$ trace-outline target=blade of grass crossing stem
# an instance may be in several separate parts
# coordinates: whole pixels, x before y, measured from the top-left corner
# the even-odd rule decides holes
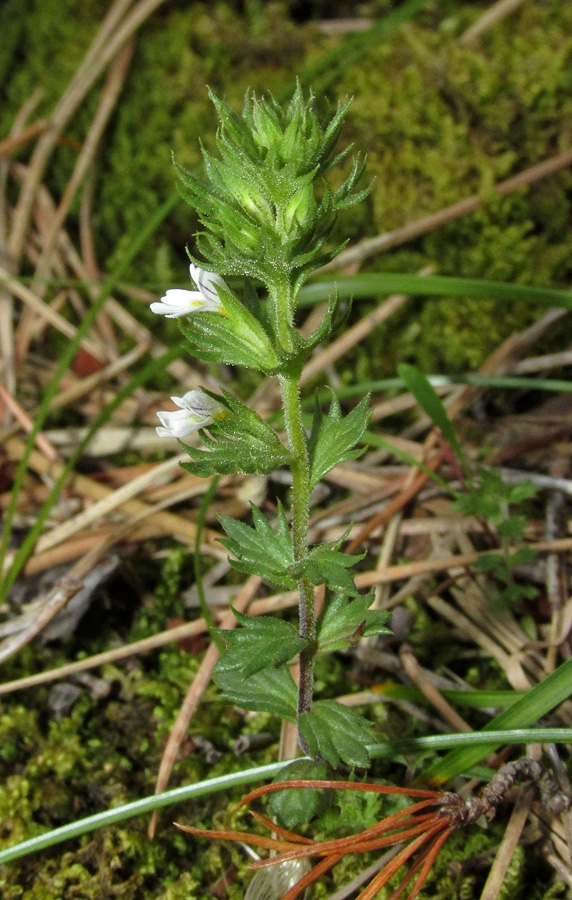
[[[343,299],[361,300],[398,293],[429,297],[450,297],[454,299],[486,299],[516,301],[572,309],[572,291],[560,289],[519,285],[504,282],[443,276],[420,276],[396,273],[387,273],[340,277],[336,280],[318,281],[303,286],[300,291],[300,306],[309,307],[328,299],[333,292]],[[166,289],[178,287],[178,283],[162,282],[143,282],[137,285],[120,282],[122,289],[141,288],[157,293],[165,293]],[[42,282],[55,287],[92,287],[99,282],[67,278],[50,278]],[[34,281],[33,277],[22,277],[18,280],[25,284]],[[233,285],[237,282],[229,278],[229,284]]]
[[[569,698],[572,692],[572,659],[569,659],[544,680],[533,688],[523,697],[510,707],[490,721],[480,732],[484,737],[488,731],[498,732],[508,729],[526,728],[541,718],[565,700]],[[454,776],[462,773],[494,751],[502,744],[512,743],[507,735],[506,741],[495,739],[488,743],[452,751],[443,758],[433,762],[420,776],[421,780],[440,784]]]
[[[54,829],[0,851],[0,865],[27,856],[81,835],[160,809],[239,786],[263,781],[274,777],[292,761],[287,760],[225,775],[205,781],[183,786],[158,794],[153,794],[121,806],[112,808]],[[429,749],[442,749],[451,746],[465,745],[475,740],[483,740],[482,733],[451,735],[438,735],[398,741],[390,741],[368,748],[370,755],[375,758],[384,757],[394,758],[398,753]],[[506,743],[529,743],[536,740],[553,743],[572,743],[572,729],[562,728],[558,729],[535,729],[495,732],[495,737],[500,741],[506,737]]]
[[[222,652],[225,646],[214,624],[210,610],[205,597],[202,574],[200,547],[202,534],[206,521],[209,506],[214,497],[220,480],[220,476],[216,476],[211,479],[207,492],[203,496],[197,519],[197,526],[194,550],[194,571],[200,609],[211,638],[218,650]]]
[[[152,360],[119,391],[111,403],[107,405],[91,424],[84,437],[70,456],[35,521],[16,553],[13,562],[0,585],[0,602],[5,600],[14,582],[30,556],[41,533],[43,526],[61,491],[66,480],[91,439],[110,417],[117,408],[139,387],[161,372],[174,360],[184,354],[184,347],[176,346],[168,351],[160,358]]]
[[[0,572],[2,571],[5,556],[9,543],[14,515],[16,510],[19,493],[23,485],[30,455],[34,447],[36,437],[42,428],[48,414],[50,402],[57,392],[61,378],[69,368],[82,339],[87,333],[104,303],[118,282],[122,274],[173,208],[179,196],[174,191],[167,201],[163,204],[134,241],[103,286],[101,292],[89,307],[85,316],[79,325],[74,337],[65,348],[43,397],[26,443],[26,448],[17,470],[8,508],[5,515],[0,548]],[[8,592],[3,583],[0,589],[0,598],[5,599]]]
[[[328,299],[333,292],[341,299],[361,299],[400,293],[411,295],[431,297],[449,297],[514,301],[572,309],[572,292],[568,290],[529,286],[478,279],[469,279],[447,276],[426,276],[403,274],[387,273],[383,274],[365,274],[325,281],[317,281],[301,288],[299,296],[301,307],[310,306]]]
[[[531,377],[499,376],[483,376],[475,374],[463,375],[430,375],[425,377],[433,387],[460,385],[467,385],[486,388],[511,389],[525,389],[558,392],[572,392],[572,380],[535,378]],[[371,381],[360,382],[337,389],[318,391],[319,402],[327,403],[330,399],[332,390],[336,396],[338,400],[350,399],[356,396],[360,397],[368,393],[374,393],[393,390],[406,387],[402,378],[388,378]],[[303,408],[308,409],[313,407],[315,403],[315,395],[303,401]]]

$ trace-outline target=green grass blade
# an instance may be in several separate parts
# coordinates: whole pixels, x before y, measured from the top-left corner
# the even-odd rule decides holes
[[[103,286],[99,295],[90,305],[72,340],[66,346],[56,367],[51,381],[45,392],[26,443],[25,451],[18,466],[11,495],[10,503],[4,518],[2,537],[0,544],[0,573],[3,569],[5,555],[8,548],[14,516],[20,491],[23,485],[30,455],[34,447],[36,437],[41,430],[48,415],[50,403],[57,392],[61,378],[70,367],[82,339],[87,333],[95,320],[97,314],[120,279],[121,275],[143,247],[149,238],[157,229],[172,209],[178,198],[178,194],[173,193],[142,230]],[[14,577],[4,579],[0,591],[0,598],[5,599]],[[5,587],[8,580],[9,586]]]
[[[572,292],[568,290],[522,285],[495,281],[444,276],[425,276],[405,274],[381,273],[383,274],[365,274],[324,281],[317,281],[304,286],[299,293],[300,306],[308,306],[327,300],[330,295],[337,294],[340,299],[351,299],[356,300],[398,293],[430,297],[445,297],[515,301],[572,309]]]
[[[426,376],[429,383],[434,387],[453,385],[467,385],[485,388],[489,387],[501,389],[537,390],[555,392],[572,392],[572,380],[509,376],[483,376],[469,373],[464,375],[430,375]],[[406,387],[402,378],[394,377],[357,383],[333,390],[339,400],[349,399],[356,396],[360,397],[367,393],[376,393],[398,389]],[[320,402],[327,402],[330,395],[330,388],[318,392]],[[314,405],[314,396],[304,401],[302,406],[306,409]]]
[[[424,374],[414,366],[402,362],[398,367],[398,373],[423,410],[440,430],[444,440],[448,442],[459,461],[463,464],[463,468],[467,471],[464,453],[461,446],[452,423],[439,396]]]
[[[495,730],[485,733],[483,731],[444,735],[433,735],[424,737],[392,740],[367,748],[371,758],[394,758],[397,754],[412,753],[420,751],[454,748],[449,755],[471,752],[480,759],[490,753],[491,737],[495,743],[491,746],[496,747],[502,744],[551,743],[572,743],[572,728],[521,728],[523,729]],[[428,769],[419,776],[418,781],[428,781]]]
[[[569,698],[572,692],[572,658],[563,663],[558,669],[529,691],[518,701],[487,724],[479,734],[483,736],[479,743],[454,750],[428,767],[420,777],[425,781],[430,780],[439,784],[454,776],[462,773],[504,744],[510,744],[512,740],[508,733],[503,737],[504,730],[527,728],[540,719],[565,700]],[[539,737],[538,740],[547,740]],[[541,728],[536,733],[540,734]],[[494,736],[488,732],[494,732]]]
[[[212,794],[238,786],[247,785],[271,778],[278,774],[291,761],[284,761],[221,776],[205,781],[176,788],[162,793],[151,795],[118,807],[112,808],[57,828],[0,851],[0,865],[27,856],[81,835],[128,820],[137,816],[203,796]]]

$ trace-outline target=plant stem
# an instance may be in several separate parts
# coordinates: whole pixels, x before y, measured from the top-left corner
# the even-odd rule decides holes
[[[295,563],[301,563],[308,555],[308,536],[310,481],[310,468],[307,441],[302,419],[302,408],[300,396],[300,377],[299,373],[279,375],[282,395],[285,423],[288,440],[293,459],[291,466],[293,479],[292,492],[292,543]],[[300,670],[298,690],[298,724],[301,716],[311,708],[313,695],[314,663],[316,632],[314,594],[313,587],[306,575],[302,575],[297,582],[299,598],[299,636],[307,641],[307,646],[300,654]],[[291,288],[289,283],[284,283],[275,293],[279,341],[285,349],[292,347],[291,328]],[[305,753],[309,750],[299,733],[299,743]]]

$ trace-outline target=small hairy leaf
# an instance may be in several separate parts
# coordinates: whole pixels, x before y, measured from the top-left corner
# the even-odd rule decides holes
[[[312,488],[329,471],[338,463],[359,457],[363,451],[352,449],[365,433],[369,417],[369,394],[346,417],[342,418],[338,400],[333,393],[328,414],[324,418],[317,397],[315,407],[312,430],[309,441],[309,448],[311,475],[310,479]]]
[[[270,815],[275,816],[284,827],[291,829],[299,825],[308,823],[317,812],[320,799],[320,793],[318,789],[305,788],[280,791],[271,795],[269,806]],[[327,778],[327,768],[325,764],[306,759],[301,759],[294,761],[279,773],[274,781],[313,780],[323,780]]]
[[[219,632],[227,648],[221,655],[217,668],[220,672],[231,670],[240,672],[245,679],[267,667],[277,667],[287,662],[306,646],[307,641],[300,637],[295,627],[289,623],[272,616],[250,617],[233,610],[241,628]]]
[[[388,612],[367,609],[373,600],[372,595],[360,596],[352,600],[340,593],[325,607],[318,624],[318,645],[320,651],[331,652],[349,647],[352,643],[352,639],[359,630],[362,636],[372,636],[378,634],[390,634],[390,630],[385,625],[389,616]]]
[[[231,518],[222,516],[218,519],[229,538],[220,541],[236,558],[231,564],[238,570],[252,574],[258,574],[281,587],[292,590],[296,585],[296,579],[287,572],[294,561],[292,546],[288,526],[283,508],[279,501],[278,510],[277,530],[275,534],[270,524],[256,506],[252,504],[254,528]]]
[[[277,668],[269,668],[257,673],[246,679],[236,669],[219,672],[216,668],[213,679],[227,700],[236,705],[249,710],[270,712],[292,722],[296,721],[297,699],[297,689],[288,667],[284,665]]]
[[[367,721],[352,710],[332,700],[316,701],[312,708],[301,716],[298,725],[300,734],[306,742],[313,758],[319,753],[334,769],[342,762],[350,766],[357,766],[366,768],[371,764],[367,748],[371,741],[371,726]]]

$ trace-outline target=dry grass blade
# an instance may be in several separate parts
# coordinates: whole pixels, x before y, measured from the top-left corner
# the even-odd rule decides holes
[[[400,658],[405,671],[414,685],[418,687],[444,720],[457,732],[471,732],[472,728],[453,708],[437,688],[428,680],[427,675],[417,661],[410,646],[404,643],[400,649]]]
[[[50,121],[45,119],[41,119],[28,125],[16,134],[9,135],[8,137],[0,141],[0,158],[9,156],[15,151],[51,127]]]
[[[7,387],[13,394],[16,389],[16,384],[13,325],[13,301],[10,292],[0,286],[0,349],[3,366],[3,376]],[[11,270],[12,265],[8,245],[8,206],[6,192],[9,168],[6,160],[0,160],[0,263]],[[41,101],[42,93],[41,89],[36,89],[24,104],[16,116],[10,131],[9,139],[16,139],[23,134],[26,129],[26,122]]]
[[[101,93],[100,101],[93,120],[71,176],[50,224],[50,229],[43,244],[35,273],[34,290],[41,297],[45,291],[46,281],[51,269],[53,256],[62,226],[67,216],[77,190],[94,158],[100,140],[121,92],[133,52],[134,46],[131,40],[120,52],[111,66]],[[23,316],[19,325],[18,346],[19,355],[23,358],[26,354],[31,336],[31,315]]]
[[[109,60],[103,57],[102,51],[122,17],[133,0],[116,0],[107,13],[95,38],[82,63],[53,112],[51,118],[52,128],[41,137],[33,153],[28,174],[15,210],[9,246],[9,252],[15,272],[18,270],[23,251],[34,200],[50,156],[64,128]]]
[[[196,524],[185,517],[164,511],[158,511],[149,519],[160,526],[163,532],[175,536],[184,543],[193,546],[196,536]],[[86,498],[97,501],[109,498],[115,492],[107,487],[83,475],[74,472],[70,478],[70,483],[75,491],[79,492]],[[30,467],[40,474],[48,474],[56,478],[61,474],[63,466],[58,463],[51,463],[41,454],[33,452],[30,457]],[[135,518],[149,512],[150,506],[143,501],[133,498],[122,503],[120,509],[126,515]],[[24,450],[24,444],[17,439],[12,438],[5,442],[6,449],[12,458],[19,459]],[[38,540],[36,551],[40,552],[55,545],[49,532]],[[212,547],[218,539],[218,534],[208,529],[204,529],[203,534],[204,545]],[[12,559],[11,555],[7,554],[5,565],[9,565]]]
[[[533,791],[531,787],[525,787],[520,792],[488,877],[482,892],[480,900],[497,900],[501,892],[509,866],[527,820],[532,803]]]
[[[22,428],[27,432],[31,432],[33,427],[33,421],[13,396],[5,385],[0,382],[0,398],[16,419]],[[36,437],[36,444],[38,448],[46,457],[49,461],[54,462],[59,458],[57,452],[44,433],[39,432]]]
[[[24,286],[20,281],[13,277],[4,269],[0,266],[0,283],[19,299],[37,315],[54,326],[66,337],[73,338],[76,333],[76,328],[57,312],[48,304],[42,301],[32,290]],[[101,347],[89,338],[83,338],[80,345],[97,359],[101,353]]]

